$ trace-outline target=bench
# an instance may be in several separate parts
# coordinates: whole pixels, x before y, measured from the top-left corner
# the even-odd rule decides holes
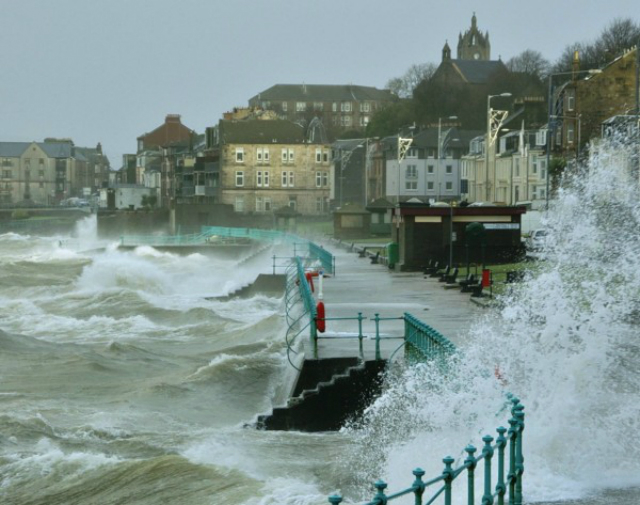
[[[450,275],[451,269],[451,268],[448,264],[445,269],[437,272],[438,281],[441,282],[445,282],[446,276]]]
[[[366,252],[367,248],[365,247],[363,247],[358,253],[360,258],[364,258],[366,256],[367,250]]]
[[[461,292],[467,292],[471,291],[471,287],[472,287],[478,284],[478,280],[474,274],[468,274],[466,278],[462,280],[457,283],[462,287]]]
[[[450,284],[455,284],[458,274],[459,270],[457,266],[451,273],[445,276],[445,283]]]
[[[371,255],[370,257],[371,261],[371,264],[378,264],[379,262],[380,252],[378,251],[375,255]]]
[[[424,275],[428,275],[433,269],[437,269],[438,264],[437,260],[431,259],[427,264],[427,265],[423,267],[423,273]]]
[[[469,291],[471,291],[471,297],[483,297],[483,287],[482,283],[480,283],[470,286]]]

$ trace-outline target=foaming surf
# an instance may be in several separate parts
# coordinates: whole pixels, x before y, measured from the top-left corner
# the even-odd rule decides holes
[[[396,371],[385,394],[369,408],[364,424],[351,432],[359,439],[358,449],[349,460],[363,486],[383,475],[391,491],[409,486],[412,469],[419,466],[427,470],[427,477],[441,474],[443,456],[452,455],[461,465],[466,444],[482,447],[481,437],[486,433],[496,436],[495,427],[508,424],[507,393],[516,394],[526,407],[525,452],[525,497],[528,502],[579,499],[611,489],[640,486],[640,443],[637,438],[640,391],[640,349],[636,338],[640,301],[640,209],[637,176],[630,171],[636,152],[625,142],[613,141],[595,148],[587,162],[565,176],[545,223],[548,231],[543,262],[532,268],[524,283],[502,299],[503,309],[482,319],[471,330],[459,357],[454,358],[445,377],[427,364]],[[493,374],[497,366],[502,380]],[[368,492],[357,498],[372,497]]]

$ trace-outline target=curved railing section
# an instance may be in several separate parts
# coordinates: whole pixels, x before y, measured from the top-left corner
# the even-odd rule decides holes
[[[456,352],[456,346],[450,341],[436,330],[418,319],[409,313],[404,313],[405,331],[404,337],[405,343],[405,355],[418,361],[438,359],[441,360],[451,355]]]
[[[422,481],[426,472],[419,467],[412,471],[415,479],[409,487],[391,494],[385,494],[387,484],[380,479],[373,484],[377,492],[372,499],[363,505],[385,505],[390,501],[410,494],[414,495],[416,505],[430,505],[443,494],[444,505],[451,505],[455,482],[461,475],[466,475],[466,486],[462,483],[459,487],[466,487],[468,505],[480,504],[485,505],[505,505],[505,500],[508,499],[508,505],[523,505],[522,483],[524,470],[523,444],[524,418],[524,407],[517,398],[512,398],[511,418],[507,421],[510,426],[508,430],[502,426],[496,429],[498,435],[494,442],[494,438],[488,434],[481,439],[484,443],[480,454],[476,457],[477,448],[469,444],[464,450],[467,455],[462,465],[456,468],[453,467],[455,459],[449,455],[442,460],[445,466],[441,474],[427,481]],[[476,469],[479,464],[483,464],[483,492],[478,502],[475,496],[475,479]],[[497,475],[495,485],[492,481],[492,464],[497,451]],[[342,501],[341,495],[332,495],[327,500],[333,505],[339,505]]]

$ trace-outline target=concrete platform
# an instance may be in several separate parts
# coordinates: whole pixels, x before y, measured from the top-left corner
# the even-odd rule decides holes
[[[382,318],[396,318],[380,321],[381,346],[382,358],[386,359],[401,345],[404,332],[404,321],[400,318],[406,311],[434,328],[458,346],[463,345],[466,331],[474,320],[482,316],[486,310],[471,302],[469,293],[461,293],[456,289],[447,289],[434,278],[425,279],[421,272],[395,272],[380,264],[372,264],[369,258],[360,258],[357,252],[350,252],[331,242],[321,244],[336,257],[336,274],[324,280],[324,301],[327,317],[356,318],[359,311],[367,319],[363,321],[363,333],[369,337],[364,342],[365,359],[373,359],[375,352],[375,325],[373,319],[375,312]],[[318,358],[326,358],[356,356],[358,352],[358,320],[326,320],[326,333],[320,334]],[[305,355],[309,358],[313,352],[307,338],[305,344]],[[402,350],[395,356],[402,356]]]

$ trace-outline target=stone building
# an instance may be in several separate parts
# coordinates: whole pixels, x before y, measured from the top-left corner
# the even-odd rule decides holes
[[[249,99],[249,107],[275,111],[281,119],[285,119],[307,125],[316,117],[321,120],[329,140],[335,139],[340,133],[347,131],[364,131],[373,114],[388,104],[396,101],[397,97],[388,90],[381,90],[374,87],[354,85],[278,84]]]
[[[322,215],[329,211],[331,155],[331,146],[325,143],[312,143],[305,137],[303,126],[284,120],[269,120],[250,119],[242,121],[221,120],[216,128],[207,130],[207,146],[209,154],[218,152],[219,166],[220,203],[232,205],[236,213],[262,215],[272,214],[274,210],[287,206],[304,216]]]
[[[0,203],[8,205],[21,203],[43,205],[56,205],[63,200],[72,197],[86,197],[102,185],[104,175],[108,178],[108,159],[101,152],[88,148],[76,148],[70,139],[50,139],[40,142],[0,142]]]

